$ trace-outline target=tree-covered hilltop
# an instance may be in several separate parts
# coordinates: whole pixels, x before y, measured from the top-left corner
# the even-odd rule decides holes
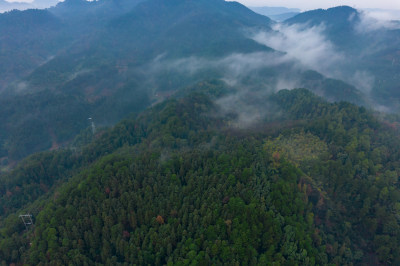
[[[280,119],[267,117],[246,128],[236,127],[237,114],[222,114],[219,100],[227,94],[194,93],[156,105],[145,112],[123,122],[95,137],[91,143],[78,149],[39,154],[29,158],[6,177],[8,190],[2,189],[2,201],[11,204],[9,209],[2,212],[0,235],[0,256],[3,264],[22,263],[30,265],[47,264],[159,264],[216,264],[304,265],[345,264],[360,265],[370,263],[376,265],[399,264],[400,228],[400,196],[398,178],[400,170],[400,143],[396,129],[376,118],[374,114],[364,108],[347,103],[328,103],[303,88],[290,91],[284,90],[265,98],[263,108],[269,108],[272,103]],[[22,213],[33,213],[34,225],[26,230],[17,216]],[[30,199],[23,199],[28,195],[35,195]]]

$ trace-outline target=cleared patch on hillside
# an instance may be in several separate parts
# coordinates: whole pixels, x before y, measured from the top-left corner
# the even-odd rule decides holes
[[[267,152],[270,152],[275,160],[285,159],[298,166],[299,165],[308,162],[316,160],[328,152],[328,148],[325,142],[319,139],[317,136],[302,131],[299,133],[293,133],[287,136],[281,135],[274,139],[268,139],[265,144],[265,148]]]

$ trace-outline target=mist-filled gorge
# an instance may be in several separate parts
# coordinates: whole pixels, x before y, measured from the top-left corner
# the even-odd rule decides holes
[[[400,265],[400,125],[400,24],[396,11],[361,9],[344,6],[306,11],[294,8],[268,7],[249,8],[239,3],[220,0],[67,0],[63,2],[16,4],[0,3],[0,19],[0,265],[362,265]]]

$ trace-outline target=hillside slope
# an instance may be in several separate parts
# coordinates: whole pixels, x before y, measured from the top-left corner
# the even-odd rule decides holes
[[[70,174],[66,182],[54,187],[32,204],[28,204],[16,213],[31,212],[34,216],[34,225],[26,232],[16,214],[8,214],[1,224],[0,254],[5,263],[24,262],[29,264],[48,263],[98,263],[105,264],[128,263],[148,264],[201,263],[231,263],[263,264],[270,262],[306,264],[363,264],[372,262],[376,264],[399,263],[399,247],[398,202],[400,195],[398,186],[399,150],[398,132],[379,122],[368,110],[346,103],[330,104],[306,90],[282,91],[264,100],[264,109],[275,105],[280,115],[274,118],[261,117],[256,124],[246,128],[236,128],[237,113],[220,116],[220,98],[230,97],[215,87],[208,85],[201,87],[215,96],[196,93],[158,105],[135,118],[123,122],[96,140],[75,157],[72,164],[88,165]],[[72,158],[68,153],[58,152],[59,158]],[[57,179],[58,173],[51,170],[49,175]],[[73,169],[67,159],[64,168]],[[48,180],[33,181],[45,185]],[[44,165],[36,169],[51,169]],[[18,197],[18,191],[13,190],[13,196]],[[27,183],[19,191],[26,189]]]

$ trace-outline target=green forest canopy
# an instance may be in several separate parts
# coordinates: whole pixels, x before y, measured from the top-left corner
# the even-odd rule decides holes
[[[125,120],[95,138],[92,142],[77,150],[63,150],[38,154],[27,159],[8,175],[2,176],[0,255],[3,264],[18,263],[33,264],[170,264],[246,264],[275,265],[366,264],[400,264],[400,229],[399,156],[400,144],[396,130],[381,122],[369,110],[347,103],[328,103],[303,88],[290,91],[282,90],[265,101],[277,103],[283,113],[278,121],[263,121],[255,128],[239,129],[228,126],[235,117],[216,116],[219,107],[213,101],[215,96],[205,93],[192,93],[180,99],[172,99],[155,106],[134,118]],[[35,225],[26,232],[17,215],[23,212],[33,212]]]

